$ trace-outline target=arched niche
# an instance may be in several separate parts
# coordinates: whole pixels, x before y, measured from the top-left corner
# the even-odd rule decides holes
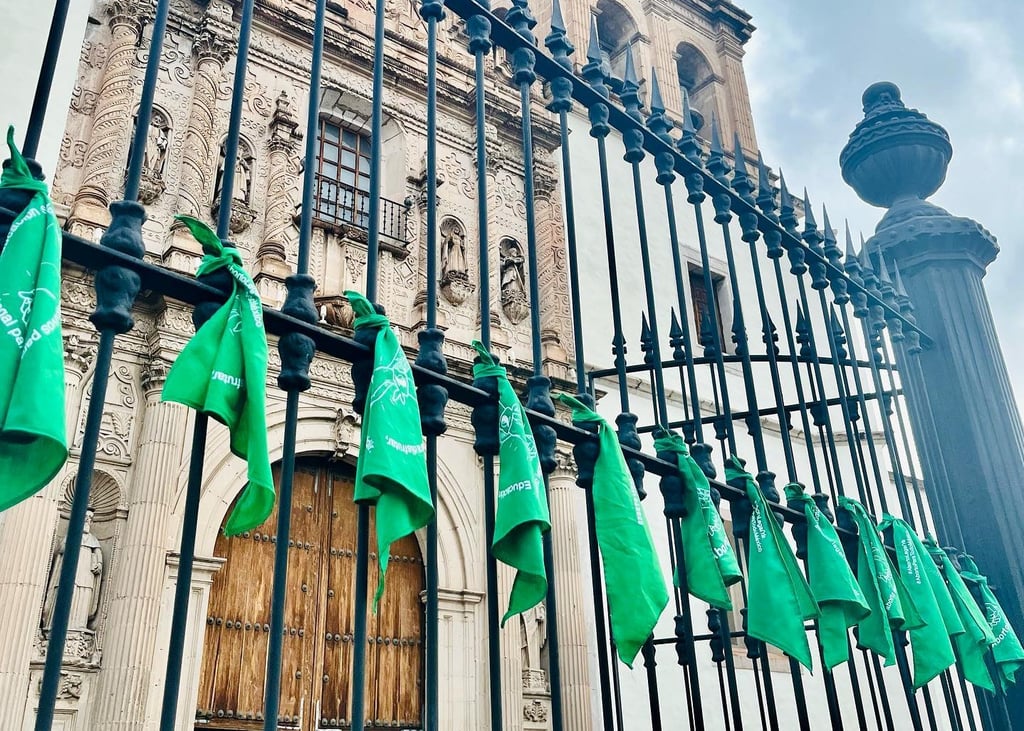
[[[710,128],[710,121],[713,114],[717,114],[716,88],[719,80],[707,58],[697,47],[684,41],[677,46],[675,55],[676,61],[677,79],[680,87],[688,96],[691,109],[694,114],[694,123],[698,130],[707,133]]]
[[[621,85],[625,69],[626,51],[638,40],[639,28],[633,17],[625,7],[615,0],[598,0],[594,10],[596,18],[598,34],[603,60],[606,65],[605,73],[610,75],[610,87],[617,93]],[[636,54],[638,49],[632,48],[638,74],[644,66]]]

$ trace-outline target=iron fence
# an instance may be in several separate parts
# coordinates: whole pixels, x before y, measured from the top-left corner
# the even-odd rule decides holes
[[[482,313],[491,306],[486,164],[486,61],[495,45],[509,53],[520,100],[531,354],[525,399],[546,475],[553,471],[555,443],[574,444],[586,499],[601,727],[629,731],[622,706],[642,699],[623,695],[623,680],[607,622],[587,463],[593,433],[557,418],[545,369],[534,183],[533,94],[542,82],[559,128],[576,388],[592,404],[599,384],[617,393],[619,439],[641,492],[645,475],[662,480],[670,567],[678,576],[671,634],[652,636],[642,652],[650,727],[779,728],[782,705],[796,714],[799,727],[896,728],[905,713],[914,729],[1007,724],[1002,697],[973,693],[955,669],[916,692],[912,686],[903,632],[895,637],[901,693],[891,693],[877,656],[860,650],[837,675],[819,671],[829,718],[810,718],[805,677],[794,659],[787,659],[788,679],[773,670],[766,645],[745,633],[745,617],[691,603],[681,562],[680,510],[665,486],[678,471],[668,456],[643,451],[641,438],[657,427],[679,428],[708,477],[715,478],[714,458],[752,450],[759,486],[802,550],[803,513],[780,501],[772,469],[784,470],[786,482],[807,482],[820,506],[843,495],[855,496],[876,513],[890,512],[952,544],[959,538],[954,515],[938,523],[926,506],[902,384],[929,339],[916,325],[912,304],[892,263],[847,239],[841,247],[826,214],[819,229],[809,197],[803,201],[803,222],[783,180],[778,188],[764,161],[751,174],[738,143],[729,155],[714,125],[706,151],[685,105],[677,138],[652,76],[647,110],[642,108],[631,53],[613,104],[595,26],[581,77],[574,74],[571,45],[556,0],[543,50],[532,33],[537,23],[526,0],[516,0],[501,18],[478,0],[422,0],[418,8],[427,30],[425,320],[414,370],[420,396],[431,492],[437,494],[437,445],[445,431],[445,405],[450,398],[475,409],[488,543],[494,531],[494,459],[498,445],[489,432],[496,395],[484,384],[448,375],[438,319],[437,88],[438,26],[447,11],[464,19],[475,80],[479,270],[477,284]],[[51,730],[77,565],[115,339],[133,328],[132,303],[142,288],[194,307],[197,327],[227,296],[217,277],[194,279],[143,260],[139,180],[170,1],[158,0],[123,201],[111,204],[112,222],[98,245],[66,233],[64,260],[95,272],[97,307],[92,319],[100,339],[35,729]],[[324,202],[314,173],[327,0],[316,1],[297,264],[283,308],[263,310],[267,333],[278,337],[282,364],[278,385],[287,394],[280,504],[291,505],[300,394],[310,387],[309,366],[318,353],[366,368],[373,344],[319,327],[309,267],[312,224]],[[610,312],[584,312],[581,254],[569,132],[573,110],[584,111],[599,164],[600,212],[603,227]],[[161,731],[175,729],[208,421],[200,414],[195,422],[160,725]],[[377,301],[380,236],[404,239],[405,215],[380,196],[385,11],[376,6],[369,193],[351,208],[355,224],[368,228],[365,296]],[[278,728],[290,510],[281,510],[277,532],[263,728]],[[358,506],[352,729],[365,729],[367,573],[370,507]],[[438,590],[437,526],[431,522],[426,535],[426,644],[423,728],[436,731],[439,727]],[[242,0],[222,196],[231,199],[255,0]],[[489,556],[486,577],[490,729],[502,729],[502,676],[496,562]],[[550,534],[545,543],[552,725],[564,728],[556,604],[558,592]],[[620,138],[631,176],[636,236],[623,242],[612,200],[611,155]],[[68,2],[58,2],[25,147],[27,157],[35,153]],[[741,487],[714,479],[714,491],[731,506],[732,534],[742,561],[749,550],[750,506]],[[611,317],[614,367],[587,369],[586,319]],[[731,345],[725,344],[709,241],[720,236],[732,298]],[[693,322],[693,293],[683,245],[699,253],[704,321]],[[672,258],[674,297],[659,303],[652,253]],[[624,257],[638,257],[644,295],[634,302],[618,280]],[[650,386],[652,413],[638,416],[631,409],[631,383],[639,376]],[[735,644],[754,670],[754,704],[742,702]],[[653,158],[664,204],[648,199],[643,159]],[[640,321],[640,359],[627,359],[628,319]],[[783,463],[770,465],[765,432],[770,422],[782,447]],[[665,717],[661,709],[668,696],[684,696],[683,717]],[[663,204],[665,230],[654,231],[649,209]],[[0,199],[2,218],[12,221],[20,202]],[[230,211],[224,207],[217,235],[228,240]],[[670,688],[658,665],[679,665]],[[850,524],[839,525],[844,544],[857,541]],[[699,672],[701,654],[715,665],[712,677]],[[480,337],[490,347],[490,318],[483,316]]]

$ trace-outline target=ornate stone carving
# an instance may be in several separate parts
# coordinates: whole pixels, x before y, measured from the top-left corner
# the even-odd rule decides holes
[[[510,238],[501,240],[500,247],[500,276],[501,302],[504,312],[515,325],[521,322],[529,313],[529,303],[526,291],[525,268],[525,259],[522,247],[518,242]]]
[[[68,625],[69,629],[82,630],[90,629],[98,611],[103,580],[103,553],[98,540],[91,532],[93,510],[88,510],[86,516],[86,520],[81,541],[81,552],[74,580],[74,588]],[[42,618],[43,628],[49,628],[52,624],[53,614],[64,554],[64,542],[60,540],[52,562],[50,576]]]
[[[97,347],[95,342],[84,339],[78,333],[70,332],[65,332],[63,336],[64,344],[65,365],[74,365],[82,374],[86,371],[95,357]]]
[[[548,712],[547,705],[542,701],[534,699],[534,700],[525,701],[523,707],[523,716],[524,720],[537,723],[545,723],[548,719]]]
[[[440,286],[445,298],[454,305],[461,305],[475,290],[475,285],[470,281],[467,257],[465,228],[456,218],[446,218],[440,225],[441,241],[441,265]]]
[[[359,417],[354,413],[339,407],[337,411],[334,427],[335,449],[334,457],[339,460],[355,452],[359,436]]]
[[[232,233],[237,234],[246,231],[255,219],[256,213],[250,208],[255,162],[255,156],[246,140],[240,140],[238,153],[234,162],[234,170],[230,221],[229,228]],[[211,211],[215,219],[218,215],[221,202],[221,191],[223,183],[226,152],[225,145],[222,143],[216,177],[214,201]]]
[[[78,700],[82,694],[83,678],[79,673],[61,672],[57,695],[57,700]],[[42,677],[39,678],[39,688],[37,692],[41,692],[42,681]]]
[[[320,297],[314,298],[320,317],[320,323],[347,330],[352,330],[354,320],[354,313],[346,298],[339,295]]]
[[[168,150],[171,137],[171,125],[166,115],[160,109],[153,109],[151,120],[147,134],[142,163],[142,172],[138,197],[139,201],[145,205],[149,205],[155,202],[166,189],[165,174]]]
[[[542,602],[519,614],[521,634],[522,664],[525,679],[525,671],[539,671],[544,674],[542,666],[542,651],[546,643],[546,606]]]

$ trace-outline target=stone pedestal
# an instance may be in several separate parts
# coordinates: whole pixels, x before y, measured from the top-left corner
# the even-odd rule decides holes
[[[994,238],[977,222],[955,216],[924,200],[941,186],[952,151],[946,132],[919,112],[905,108],[896,85],[879,82],[864,93],[865,118],[855,130],[841,157],[844,178],[866,202],[889,209],[866,246],[871,254],[899,272],[897,287],[905,286],[904,313],[915,312],[918,324],[932,340],[919,355],[911,355],[906,343],[900,347],[900,372],[925,477],[925,484],[941,544],[958,546],[973,556],[996,590],[1010,620],[1019,633],[1024,631],[1024,534],[1018,525],[1024,512],[1024,494],[1019,485],[1024,469],[1024,433],[981,279],[999,251]],[[1024,717],[1024,692],[1015,686],[1007,698],[1011,718]],[[1005,729],[1006,719],[996,712],[988,716],[984,694],[978,697],[986,728]]]

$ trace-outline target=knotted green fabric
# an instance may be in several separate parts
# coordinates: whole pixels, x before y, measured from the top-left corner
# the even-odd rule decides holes
[[[870,614],[858,623],[858,643],[884,658],[886,666],[894,665],[896,658],[892,629],[905,630],[916,629],[923,625],[916,607],[895,571],[873,520],[862,503],[841,495],[838,500],[839,508],[848,512],[858,529],[858,559],[857,574],[858,582],[870,608]]]
[[[964,678],[976,686],[995,692],[995,685],[986,663],[986,655],[990,647],[995,644],[996,639],[988,622],[971,595],[967,586],[946,552],[930,540],[925,543],[929,552],[939,564],[948,585],[955,608],[965,631],[954,637]]]
[[[11,161],[0,179],[0,188],[25,190],[33,193],[30,202],[17,216],[11,225],[5,247],[0,255],[0,510],[6,509],[36,493],[54,477],[67,459],[64,407],[64,361],[60,307],[62,238],[45,183],[34,179],[25,160],[14,143],[14,129],[10,127],[7,139]]]
[[[370,302],[358,292],[345,292],[356,315],[355,330],[368,329],[377,331],[373,354],[374,365],[362,418],[360,450],[357,466],[354,498],[356,502],[375,505],[379,568],[379,581],[374,600],[375,612],[383,590],[391,544],[427,525],[434,516],[434,507],[428,483],[425,446],[412,370],[387,317],[376,313]]]
[[[673,452],[677,455],[679,472],[684,485],[683,505],[685,513],[681,520],[682,555],[689,593],[713,606],[725,609],[733,609],[728,587],[741,579],[741,574],[735,554],[727,535],[721,518],[712,499],[709,480],[689,452],[686,444],[680,435],[662,430],[657,435],[654,446],[658,452]]]
[[[942,607],[953,605],[948,590],[932,558],[912,528],[905,521],[886,514],[879,527],[883,532],[891,528],[900,577],[911,596],[924,624],[920,628],[909,631],[914,664],[913,684],[916,689],[922,687],[955,662],[955,657],[943,616]]]
[[[849,648],[848,629],[866,617],[870,610],[866,600],[848,563],[836,530],[799,483],[790,483],[784,487],[788,501],[802,507],[807,523],[807,567],[809,583],[820,610],[818,634],[825,665],[828,670],[849,660]]]
[[[243,269],[240,254],[236,249],[224,246],[216,234],[201,221],[185,216],[178,216],[203,248],[204,256],[197,271],[197,277],[225,268],[232,277],[232,295],[195,334],[179,355],[168,373],[162,393],[162,401],[181,403],[208,415],[229,427],[231,452],[247,461],[247,484],[225,524],[224,531],[228,537],[254,529],[265,521],[273,511],[275,495],[267,444],[266,415],[266,382],[268,350],[260,297],[250,277]]]
[[[753,476],[745,470],[745,461],[733,455],[725,463],[726,482],[737,486],[742,486],[751,505],[747,593],[747,633],[778,648],[812,670],[812,657],[803,621],[818,618],[819,612],[815,599],[777,520],[772,513]]]
[[[630,668],[640,649],[650,636],[669,599],[668,590],[662,574],[648,524],[614,430],[603,418],[572,397],[560,393],[558,398],[573,409],[573,421],[598,423],[599,448],[592,488],[597,538],[600,549],[613,638],[617,646],[619,656]]]
[[[473,366],[474,378],[493,377],[497,378],[499,401],[499,485],[492,550],[495,558],[517,569],[510,595],[508,608],[502,620],[502,626],[511,617],[529,609],[545,599],[548,587],[543,552],[543,534],[551,529],[542,471],[534,437],[524,409],[510,383],[505,368],[497,364],[479,341],[474,341],[473,346],[478,352],[480,361]]]
[[[974,597],[987,620],[995,640],[992,651],[997,671],[997,676],[1002,692],[1006,693],[1010,685],[1016,682],[1016,675],[1024,666],[1024,647],[989,585],[986,577],[980,574],[976,565],[971,557],[963,556],[960,561],[962,566],[961,575],[966,582],[975,586],[978,593]]]

